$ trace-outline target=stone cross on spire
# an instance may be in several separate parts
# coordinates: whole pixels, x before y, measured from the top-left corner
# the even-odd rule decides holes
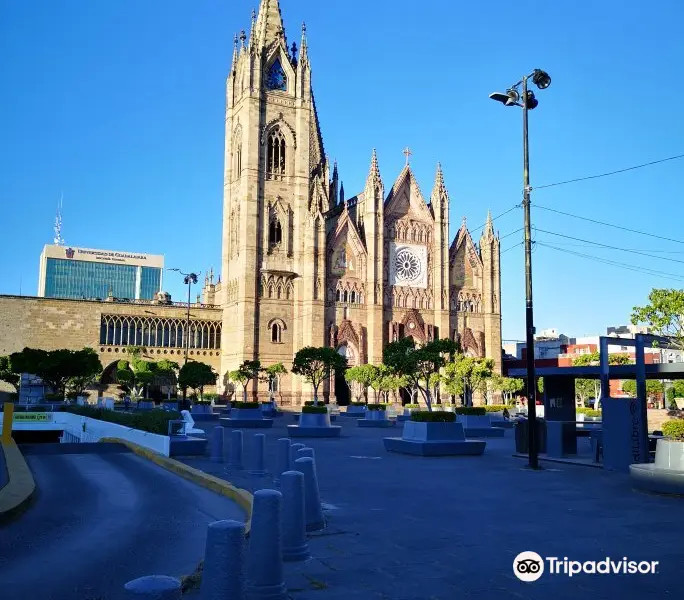
[[[408,146],[404,149],[403,153],[406,159],[406,164],[408,167],[410,157],[412,154],[409,147]]]

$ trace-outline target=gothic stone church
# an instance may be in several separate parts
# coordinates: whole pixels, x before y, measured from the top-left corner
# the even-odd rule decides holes
[[[418,343],[449,336],[460,341],[463,351],[475,356],[493,358],[500,371],[501,341],[500,246],[489,217],[478,247],[470,236],[464,220],[453,241],[448,238],[450,201],[439,164],[429,198],[424,197],[408,162],[391,186],[385,186],[374,150],[364,190],[347,199],[340,188],[337,165],[331,165],[327,157],[313,93],[311,69],[305,27],[299,48],[288,45],[278,0],[261,0],[258,15],[253,14],[250,36],[244,32],[236,42],[227,88],[222,279],[217,285],[208,280],[204,290],[205,302],[223,305],[221,375],[235,368],[244,360],[258,359],[265,365],[281,362],[289,369],[294,354],[304,346],[331,346],[347,357],[350,365],[381,362],[383,347],[392,340],[411,335]],[[287,374],[277,384],[282,403],[298,403],[311,396],[311,387],[298,377]],[[338,373],[336,384],[325,392],[341,401],[348,392]],[[259,385],[260,396],[266,394],[266,384]]]

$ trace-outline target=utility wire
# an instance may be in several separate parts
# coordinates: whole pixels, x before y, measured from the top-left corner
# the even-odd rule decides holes
[[[654,238],[677,243],[684,244],[684,241],[666,237],[634,229],[613,224],[573,214],[565,212],[555,209],[543,206],[538,204],[534,204],[534,207],[540,209],[570,217],[618,229]]]
[[[622,248],[610,245],[574,237],[542,229],[535,227],[534,229],[539,232],[548,234],[585,243],[592,244],[596,246],[614,250],[622,251],[662,260],[684,264],[684,260],[673,258],[655,255],[644,252]]]
[[[677,274],[654,270],[625,263],[621,263],[616,261],[565,249],[543,242],[537,240],[536,245],[553,249],[559,252],[568,254],[607,264],[621,268],[641,273],[658,276],[679,281],[684,281],[684,277]]]
[[[684,158],[684,154],[681,154],[654,161],[649,162],[610,172],[573,179],[565,181],[542,185],[533,187],[535,190],[558,186],[578,182],[610,176],[658,164],[678,159]]]
[[[521,207],[522,205],[523,204],[519,203],[502,213],[492,218],[492,221],[495,221],[516,209]],[[488,222],[486,222],[474,229],[471,229],[472,234],[473,233],[485,227],[487,223]]]

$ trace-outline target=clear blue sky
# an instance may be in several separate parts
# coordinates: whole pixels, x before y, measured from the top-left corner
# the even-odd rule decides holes
[[[531,184],[540,185],[612,170],[684,153],[683,5],[679,0],[568,2],[490,0],[483,2],[373,0],[334,2],[281,0],[289,42],[299,41],[301,21],[307,22],[315,91],[327,153],[338,160],[347,197],[361,190],[375,146],[387,188],[403,166],[402,148],[411,146],[413,166],[426,196],[430,194],[436,162],[441,160],[451,198],[452,236],[464,215],[473,229],[483,223],[489,207],[496,216],[521,201],[521,113],[488,100],[488,93],[504,89],[538,66],[553,75],[552,87],[536,93],[541,105],[530,115]],[[51,242],[56,203],[64,191],[64,235],[69,245],[165,254],[167,266],[196,271],[220,267],[225,81],[230,65],[234,32],[249,28],[251,11],[259,0],[24,0],[4,3],[0,13],[0,55],[3,63],[0,102],[0,294],[35,294],[41,246]],[[537,245],[534,255],[534,287],[537,328],[555,327],[571,335],[601,333],[607,325],[627,323],[632,305],[643,302],[652,287],[681,287],[680,280],[625,270]],[[616,176],[536,191],[533,203],[682,240],[684,159]],[[540,233],[535,238],[569,250],[683,276],[684,245],[613,230],[533,208],[533,222],[538,228],[668,257],[669,261],[587,246],[580,242]],[[524,338],[523,249],[519,246],[502,254],[503,326],[505,339]],[[503,236],[523,226],[519,208],[494,223]],[[185,293],[176,273],[167,273],[167,287],[177,300]],[[501,241],[504,252],[522,239],[518,232]]]

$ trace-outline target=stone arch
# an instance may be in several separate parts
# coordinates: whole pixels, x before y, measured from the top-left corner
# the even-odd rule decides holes
[[[262,146],[265,145],[270,135],[275,128],[279,127],[285,137],[287,146],[295,150],[297,147],[297,137],[294,129],[284,118],[281,112],[278,117],[270,121],[263,127],[260,141]]]

